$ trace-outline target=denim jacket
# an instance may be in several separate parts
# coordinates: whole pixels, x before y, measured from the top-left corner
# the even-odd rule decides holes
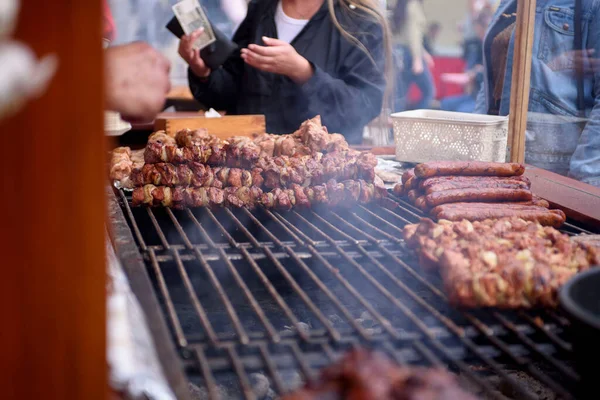
[[[526,140],[526,162],[600,187],[600,60],[594,60],[598,65],[590,70],[590,59],[586,57],[584,64],[589,71],[584,76],[585,110],[578,110],[576,67],[571,53],[574,49],[574,0],[537,0],[531,70],[529,111]],[[493,89],[490,54],[493,38],[515,20],[502,16],[516,12],[516,0],[502,0],[488,30],[484,43],[485,80],[477,99],[476,113],[486,114],[490,109]],[[600,57],[600,0],[582,0],[582,48],[594,51],[591,57]],[[505,77],[499,109],[500,115],[508,115],[509,109],[515,35],[513,31],[509,47]]]

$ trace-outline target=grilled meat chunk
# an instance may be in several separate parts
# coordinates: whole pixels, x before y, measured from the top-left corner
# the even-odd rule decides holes
[[[338,362],[323,369],[320,374],[319,378],[292,394],[285,396],[282,400],[334,400],[357,399],[398,400],[445,400],[450,399],[473,400],[476,398],[460,388],[456,379],[450,373],[438,368],[408,367],[401,367],[391,362],[387,357],[382,354],[365,350],[355,350],[348,353]]]
[[[538,223],[516,218],[505,218],[497,220],[451,222],[442,220],[437,224],[426,218],[419,225],[410,225],[405,228],[404,235],[407,244],[418,251],[421,266],[426,269],[439,269],[451,304],[464,307],[530,308],[539,306],[556,307],[558,289],[575,274],[600,263],[600,249],[574,240],[551,227],[545,227]]]

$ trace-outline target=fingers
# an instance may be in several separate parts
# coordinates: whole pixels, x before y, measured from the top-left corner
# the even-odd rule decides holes
[[[247,49],[257,54],[264,56],[271,56],[275,55],[278,51],[278,49],[271,47],[260,46],[255,44],[250,44]],[[244,49],[243,48],[242,53]]]
[[[269,65],[273,63],[273,58],[269,56],[265,56],[249,50],[247,49],[243,49],[241,55],[241,56],[245,61],[254,63],[258,64],[262,64]]]
[[[264,43],[268,46],[288,46],[289,44],[280,40],[263,36],[262,39]]]

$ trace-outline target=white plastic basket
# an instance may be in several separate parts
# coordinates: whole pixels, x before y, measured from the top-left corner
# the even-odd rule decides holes
[[[507,147],[508,125],[508,117],[503,117],[432,110],[415,110],[392,114],[393,127],[396,150],[396,159],[400,161],[417,163],[438,160],[505,162]]]

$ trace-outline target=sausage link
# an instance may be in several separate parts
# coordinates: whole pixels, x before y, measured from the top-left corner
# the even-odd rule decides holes
[[[473,188],[486,189],[502,188],[507,189],[529,189],[528,185],[524,182],[507,180],[501,181],[495,181],[483,180],[478,182],[451,182],[451,181],[428,186],[425,190],[426,194],[448,190],[461,189],[469,189]]]
[[[453,221],[459,221],[465,219],[471,221],[480,221],[488,219],[496,219],[508,217],[514,217],[529,221],[536,221],[545,226],[559,227],[565,222],[566,218],[565,214],[560,210],[548,210],[542,207],[532,206],[526,206],[527,208],[516,209],[491,207],[487,209],[473,208],[464,207],[461,209],[443,209],[437,213],[436,219],[439,220],[443,219]]]
[[[427,178],[437,176],[447,176],[451,175],[466,176],[518,176],[523,174],[525,170],[524,165],[519,163],[500,163],[473,161],[439,161],[420,164],[415,167],[415,175],[419,178]]]
[[[405,188],[405,190],[415,190],[419,189],[420,182],[421,180],[415,177],[411,177],[413,178],[409,178],[407,182],[404,184]]]
[[[528,189],[531,185],[530,179],[525,176],[498,177],[482,176],[439,176],[437,177],[431,177],[420,181],[419,188],[425,190],[429,187],[437,184],[456,183],[474,184],[475,185],[482,182],[521,182],[525,184]]]
[[[403,184],[407,184],[406,183],[410,178],[414,178],[415,176],[415,174],[414,169],[409,169],[403,173],[401,180]]]
[[[531,191],[524,189],[472,189],[460,189],[448,190],[440,192],[431,193],[426,196],[426,200],[429,207],[435,207],[439,205],[447,203],[468,202],[492,202],[531,201],[532,197]]]

